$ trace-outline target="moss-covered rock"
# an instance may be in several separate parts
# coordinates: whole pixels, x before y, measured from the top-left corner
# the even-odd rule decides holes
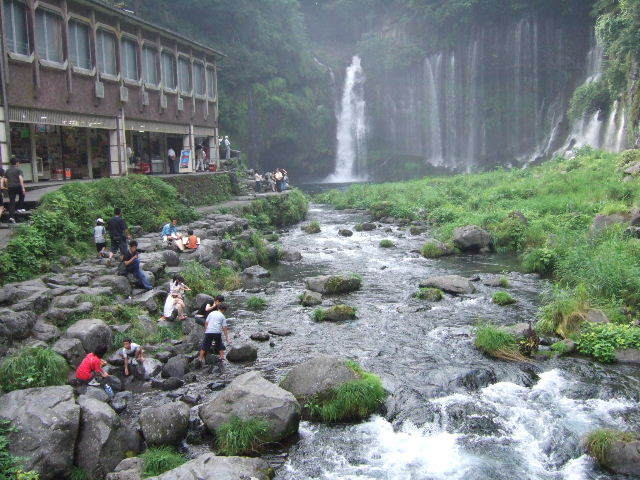
[[[517,303],[517,300],[508,293],[503,291],[498,291],[493,294],[492,299],[493,303],[502,306],[508,306]]]
[[[585,442],[588,453],[597,460],[600,465],[618,474],[633,475],[640,475],[640,442],[636,433],[605,429],[600,429],[590,433]]]
[[[303,306],[307,307],[314,306],[318,305],[322,303],[322,295],[316,292],[308,291],[310,290],[305,290],[300,296],[300,302]]]
[[[318,222],[316,221],[312,221],[314,222],[311,222],[307,225],[301,227],[301,228],[305,233],[312,234],[316,234],[321,232],[321,228]]]
[[[442,300],[445,297],[442,291],[436,288],[420,288],[419,291],[414,294],[414,297],[423,300],[435,302]]]
[[[325,295],[334,295],[348,293],[359,290],[362,284],[362,280],[359,276],[353,275],[349,276],[337,275],[332,275],[328,276],[320,276],[307,279],[306,282],[307,288],[312,291]]]
[[[453,248],[435,239],[430,239],[425,242],[421,250],[422,256],[426,258],[438,258],[443,256],[452,255],[455,251]]]
[[[319,321],[325,321],[338,322],[350,320],[356,318],[356,309],[347,305],[336,305],[326,309],[317,309],[314,313],[314,320]]]

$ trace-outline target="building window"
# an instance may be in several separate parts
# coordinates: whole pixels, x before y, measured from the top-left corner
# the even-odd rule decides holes
[[[194,63],[194,86],[196,95],[200,96],[204,96],[206,92],[205,76],[205,72],[203,64],[198,63]]]
[[[156,64],[157,53],[155,49],[144,45],[142,52],[143,74],[143,79],[146,84],[151,85],[158,85],[158,78]]]
[[[175,90],[176,88],[176,80],[175,57],[171,54],[167,52],[163,52],[161,57],[162,71],[162,76],[163,86],[168,89]]]
[[[116,41],[114,35],[104,30],[98,30],[96,39],[97,41],[97,54],[98,66],[101,73],[116,76],[117,74],[116,49]]]
[[[187,58],[180,57],[178,63],[178,71],[179,87],[182,92],[186,93],[190,93],[192,89],[191,86],[191,79],[190,62]]]
[[[62,63],[63,59],[62,46],[62,21],[60,16],[47,10],[39,9],[36,12],[35,34],[36,38],[36,49],[41,59],[53,62]]]
[[[71,63],[77,67],[89,70],[92,66],[90,43],[90,33],[89,26],[83,23],[73,20],[69,21],[69,59]]]
[[[4,11],[3,26],[6,37],[7,44],[7,48],[12,52],[23,55],[30,55],[30,48],[27,29],[27,9],[23,3],[15,0],[3,0],[4,6]]]
[[[216,99],[217,81],[216,75],[214,69],[207,68],[206,72],[207,90],[209,99]]]
[[[122,57],[123,55],[122,69],[124,78],[137,81],[139,78],[137,58],[137,43],[130,39],[122,39]]]

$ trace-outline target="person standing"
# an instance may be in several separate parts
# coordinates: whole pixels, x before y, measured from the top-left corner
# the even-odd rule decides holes
[[[274,176],[275,180],[276,191],[278,192],[282,192],[282,187],[283,175],[280,169],[277,169]]]
[[[18,198],[17,211],[20,213],[24,212],[23,207],[26,192],[24,184],[24,179],[22,170],[20,170],[20,162],[13,157],[10,162],[10,167],[5,171],[5,176],[9,199],[9,213],[11,222],[15,222],[16,204],[16,197]]]
[[[196,156],[195,154],[196,162],[196,169],[195,167],[196,172],[199,171],[205,171],[204,162],[205,158],[204,151],[202,145],[197,145],[196,148]]]
[[[170,147],[168,151],[168,153],[169,173],[173,174],[178,173],[177,168],[176,170],[177,165],[176,160],[176,153],[174,149]]]
[[[107,222],[107,230],[109,234],[111,242],[111,251],[115,253],[119,252],[124,256],[127,250],[126,239],[130,237],[126,223],[121,216],[121,209],[117,206],[114,210],[114,216]]]
[[[226,341],[230,344],[231,342],[226,318],[224,314],[227,310],[227,306],[224,302],[218,305],[216,310],[210,312],[207,317],[205,323],[205,330],[204,337],[199,354],[199,358],[201,365],[205,365],[206,354],[211,351],[212,343],[218,355],[220,361],[224,360],[226,348],[222,340],[222,334],[224,333]]]
[[[4,191],[6,188],[5,182],[6,182],[5,176],[5,172],[0,163],[0,216],[1,218],[3,214],[5,209],[4,204]]]
[[[225,136],[224,139],[225,154],[225,158],[227,161],[230,160],[231,156],[231,145],[228,136]]]
[[[254,188],[256,193],[261,193],[262,189],[262,185],[263,177],[256,171],[254,176],[255,188]]]
[[[152,290],[153,288],[145,274],[142,270],[140,265],[139,256],[137,249],[138,244],[136,240],[131,240],[129,243],[129,247],[126,251],[123,258],[126,272],[134,275],[146,291]]]
[[[102,258],[102,252],[106,245],[106,231],[104,225],[104,221],[101,217],[96,220],[96,225],[93,232],[94,237],[94,241],[98,254],[98,258]]]

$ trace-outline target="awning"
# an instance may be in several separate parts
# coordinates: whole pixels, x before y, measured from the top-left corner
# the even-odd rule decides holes
[[[62,112],[47,110],[33,109],[22,107],[9,107],[9,121],[12,122],[35,124],[56,125],[70,127],[77,127],[103,129],[116,129],[116,121],[115,117],[110,117]]]

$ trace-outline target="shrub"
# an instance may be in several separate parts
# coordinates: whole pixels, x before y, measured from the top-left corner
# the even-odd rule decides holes
[[[241,276],[231,268],[226,266],[223,266],[218,269],[210,271],[210,277],[216,287],[222,290],[232,291],[241,288],[243,284]]]
[[[245,421],[234,415],[229,421],[222,424],[215,429],[216,442],[216,447],[219,453],[229,456],[238,456],[255,454],[259,452],[270,428],[270,424],[266,419],[254,418]]]
[[[521,354],[519,350],[515,339],[513,335],[497,328],[489,324],[484,324],[477,327],[476,331],[475,346],[485,353],[491,356],[511,361],[526,361],[526,357]]]
[[[251,310],[261,310],[267,307],[267,301],[264,299],[260,297],[254,296],[252,296],[247,299],[247,303],[246,304],[248,309]]]
[[[125,332],[116,331],[112,340],[112,348],[115,350],[122,347],[122,343],[125,338],[131,338],[138,343],[145,344],[155,344],[163,342],[167,340],[176,340],[183,337],[182,323],[178,323],[168,326],[157,326],[151,330],[143,324],[138,317],[131,320],[131,327]]]
[[[607,87],[606,82],[601,81],[583,84],[575,90],[571,99],[568,111],[569,118],[573,121],[580,119],[584,115],[594,113],[599,110],[607,111],[611,103],[611,95]]]
[[[434,301],[438,301],[443,300],[444,296],[443,292],[439,289],[435,288],[420,288],[419,291],[414,294],[414,297],[423,300]]]
[[[199,293],[215,296],[219,294],[218,286],[217,285],[209,270],[198,262],[193,260],[186,263],[181,273],[187,286],[191,289],[187,294],[192,297],[195,297]]]
[[[187,205],[194,206],[214,205],[230,199],[233,192],[231,179],[229,173],[217,173],[212,175],[180,175],[165,177],[164,181],[175,187],[181,197]]]
[[[18,430],[11,425],[10,420],[0,419],[0,480],[38,480],[39,476],[37,472],[33,471],[26,472],[21,468],[24,463],[23,459],[12,455],[9,451],[9,442],[8,435]]]
[[[523,257],[522,263],[524,270],[528,273],[549,274],[553,272],[557,261],[556,252],[552,249],[543,247],[531,250],[525,253]]]
[[[393,248],[395,247],[395,243],[392,240],[388,239],[384,239],[379,242],[379,246],[382,248]]]
[[[16,353],[5,358],[0,365],[0,385],[4,393],[19,389],[60,385],[66,383],[69,368],[65,359],[50,348],[24,348]]]
[[[290,193],[282,195],[271,196],[254,201],[248,206],[243,209],[243,213],[246,217],[256,219],[261,217],[263,224],[267,218],[268,227],[276,227],[281,228],[298,223],[306,218],[309,203],[307,198],[303,193],[294,188]],[[252,225],[253,228],[259,228],[255,225]],[[261,228],[266,228],[266,225]]]
[[[421,250],[421,255],[426,258],[438,258],[446,255],[447,253],[440,243],[434,240],[428,240],[423,246]]]
[[[346,421],[360,420],[366,418],[378,410],[386,398],[387,394],[380,379],[377,375],[365,371],[356,363],[350,360],[346,365],[354,371],[360,378],[356,380],[345,383],[322,397],[315,396],[310,399],[305,406],[308,410],[310,418],[330,423]]]
[[[187,458],[172,447],[164,446],[162,447],[150,447],[145,452],[140,455],[144,463],[143,472],[143,476],[146,477],[158,476],[167,471],[171,470],[180,466],[187,462]]]
[[[584,319],[584,313],[589,307],[585,290],[582,286],[573,291],[570,291],[558,288],[555,288],[545,299],[545,305],[540,309],[539,314],[540,319],[537,324],[536,328],[543,333],[548,334],[558,334],[565,338],[574,333],[580,325]]]
[[[509,294],[509,293],[501,291],[497,291],[492,296],[492,301],[496,304],[502,306],[514,305],[518,301]]]
[[[566,342],[567,341],[558,341],[560,342],[556,342],[550,346],[551,350],[559,355],[563,355],[569,352],[569,348]]]
[[[598,429],[588,435],[585,443],[588,454],[596,459],[599,463],[603,465],[607,463],[607,456],[611,446],[615,442],[631,442],[636,440],[638,436],[634,433],[607,429]]]
[[[577,335],[575,340],[577,349],[579,352],[592,357],[599,361],[607,363],[615,360],[615,351],[630,348],[640,348],[640,328],[630,325],[625,325],[609,323],[593,323],[589,322],[584,324],[581,332]]]
[[[68,476],[68,480],[87,480],[88,476],[86,472],[86,471],[79,467],[75,466],[73,466]]]

